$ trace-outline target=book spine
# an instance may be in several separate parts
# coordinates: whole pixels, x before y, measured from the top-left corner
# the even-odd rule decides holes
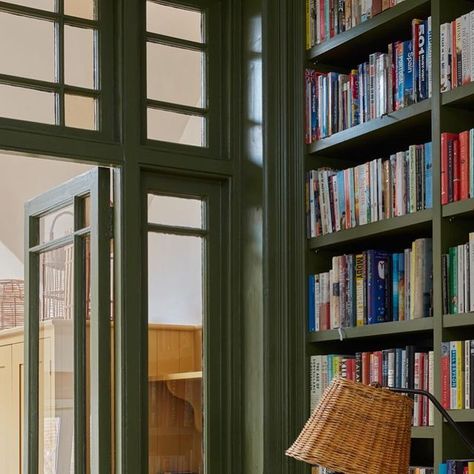
[[[460,200],[469,199],[469,131],[464,131],[459,134],[460,160]]]
[[[441,343],[441,365],[440,363],[441,370],[441,402],[442,406],[446,409],[451,409],[450,398],[451,389],[450,370],[450,343]]]
[[[471,354],[470,347],[470,340],[466,340],[464,343],[464,409],[470,409],[470,358]]]
[[[450,344],[450,409],[457,409],[458,392],[458,388],[457,384],[458,382],[457,369],[458,371],[457,364],[457,356],[456,345],[455,341],[451,341]]]
[[[464,399],[464,388],[463,365],[464,359],[463,354],[464,346],[462,341],[455,341],[456,349],[456,389],[457,387],[456,394],[457,395],[456,402],[456,409],[464,409],[463,397]]]
[[[428,388],[429,393],[434,394],[434,352],[429,350],[428,357],[428,364],[429,368],[428,381],[428,385],[427,390]],[[434,406],[430,400],[428,406],[428,426],[434,426]]]
[[[430,142],[424,145],[425,155],[425,187],[424,208],[429,209],[433,208],[433,191],[432,176],[433,178],[432,169],[432,143]]]
[[[450,54],[451,39],[450,41],[451,26],[450,23],[445,23],[441,25],[440,36],[441,58],[441,92],[443,93],[451,90],[451,75]]]
[[[310,275],[308,279],[308,331],[313,332],[316,330],[315,315],[316,314],[315,309],[315,275]]]
[[[394,321],[398,320],[399,314],[399,255],[397,252],[392,255],[392,313]]]

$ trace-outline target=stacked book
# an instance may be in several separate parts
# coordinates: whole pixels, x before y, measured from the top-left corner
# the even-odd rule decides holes
[[[432,240],[427,238],[422,238],[412,242],[412,247],[396,253],[377,250],[370,250],[357,254],[337,256],[332,258],[332,267],[329,272],[309,276],[308,327],[310,332],[346,327],[352,327],[392,321],[409,320],[432,316]]]
[[[309,171],[306,176],[306,189],[305,200],[307,228],[307,238],[313,238],[322,235],[415,212],[432,207],[432,147],[430,143],[419,145],[411,145],[407,151],[402,151],[392,155],[386,160],[376,159],[352,168],[338,171],[326,168]]]
[[[441,387],[442,391],[441,402],[444,408],[449,409],[467,409],[474,408],[474,340],[468,340],[464,341],[454,341],[442,343],[441,348]]]
[[[433,351],[425,352],[417,352],[413,345],[405,348],[390,349],[372,352],[357,352],[354,356],[348,355],[312,355],[310,361],[310,371],[311,375],[310,384],[311,390],[310,394],[311,412],[317,406],[325,390],[334,378],[341,377],[366,384],[378,383],[385,387],[412,388],[433,391]],[[414,395],[414,409],[413,426],[433,426],[433,408],[426,397]]]
[[[474,10],[450,22],[442,24],[440,33],[441,49],[441,92],[445,92],[457,87],[467,84],[474,80]]]
[[[474,474],[474,460],[470,459],[465,459],[463,460],[447,460],[446,463],[440,464],[439,469],[439,474]]]
[[[442,255],[443,306],[443,314],[454,314],[472,312],[474,311],[474,233],[469,233],[469,243],[459,245],[455,247],[451,247],[448,254]]]
[[[408,474],[434,474],[434,468],[424,467],[410,467],[409,470]],[[335,472],[322,467],[317,466],[313,466],[312,469],[311,474],[337,474]],[[466,471],[469,473],[467,474],[470,474],[470,471]]]
[[[449,203],[474,197],[474,128],[460,133],[442,133],[441,138],[441,201],[443,205]]]
[[[375,16],[385,10],[391,8],[404,0],[306,0],[306,46],[308,49],[327,40],[364,22]]]
[[[345,75],[335,72],[323,73],[309,68],[305,70],[305,140],[308,144],[341,131],[383,116],[430,97],[432,92],[431,67],[431,17],[424,21],[416,19],[412,21],[413,38],[409,40],[390,43],[386,53],[377,52],[370,55],[367,62],[360,64]]]

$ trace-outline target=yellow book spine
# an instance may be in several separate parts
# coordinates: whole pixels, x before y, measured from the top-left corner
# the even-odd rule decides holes
[[[333,377],[336,378],[341,375],[340,374],[341,358],[340,356],[335,356],[333,359]]]
[[[474,474],[474,462],[468,462],[468,474]]]
[[[463,371],[464,363],[464,355],[463,357],[464,346],[463,341],[456,341],[456,362],[457,372],[456,376],[457,380],[457,400],[456,405],[457,409],[464,409],[464,369]]]

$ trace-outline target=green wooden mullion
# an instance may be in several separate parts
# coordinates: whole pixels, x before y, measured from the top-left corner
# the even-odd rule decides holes
[[[91,262],[91,303],[90,336],[91,436],[90,444],[91,448],[91,474],[111,473],[111,350],[110,335],[111,331],[110,308],[110,228],[109,224],[110,208],[110,179],[109,170],[102,168],[95,169],[96,178],[93,182],[91,192]]]
[[[0,73],[0,82],[6,84],[16,86],[21,86],[47,92],[59,92],[59,84],[52,82],[16,76]]]
[[[208,231],[204,229],[200,229],[185,227],[175,226],[171,226],[159,224],[148,223],[148,232],[175,235],[184,236],[205,237],[208,235]]]
[[[208,49],[207,43],[201,43],[183,39],[164,35],[156,33],[146,32],[146,41],[149,43],[166,45],[168,46],[197,51],[205,53]]]
[[[87,430],[86,387],[86,316],[87,306],[86,302],[87,290],[85,287],[85,265],[86,261],[85,248],[85,242],[83,237],[76,235],[74,237],[74,278],[73,282],[74,288],[74,395],[74,472],[77,474],[85,474],[87,470],[86,462],[87,454],[86,434]],[[76,205],[76,209],[75,217],[82,206],[80,202],[80,206]]]
[[[39,313],[39,255],[29,251],[29,243],[39,241],[39,227],[36,219],[30,216],[26,206],[25,227],[25,280],[28,290],[25,294],[25,307],[24,366],[25,382],[24,399],[25,414],[24,421],[22,471],[26,474],[38,474],[39,451]]]
[[[59,16],[55,24],[57,37],[56,40],[56,56],[57,78],[59,89],[57,100],[57,112],[56,123],[61,126],[65,126],[65,95],[64,91],[65,79],[65,74],[64,70],[65,66],[65,47],[64,10],[64,0],[57,0]]]
[[[74,237],[74,233],[66,236],[47,242],[43,244],[37,245],[29,249],[30,253],[38,253],[36,254],[42,253],[56,249],[60,248],[73,243]]]
[[[36,9],[37,8],[21,5],[8,3],[0,0],[0,11],[4,11],[13,14],[46,20],[47,21],[58,21],[62,16],[67,24],[80,27],[88,27],[97,28],[97,21],[73,16],[65,15],[60,12],[54,12],[46,10]]]
[[[184,114],[189,115],[201,116],[205,116],[209,112],[209,108],[203,108],[184,105],[155,100],[151,99],[147,99],[146,103],[149,108],[165,110]]]

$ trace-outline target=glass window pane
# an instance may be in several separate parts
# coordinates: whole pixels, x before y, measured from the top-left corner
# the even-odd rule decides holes
[[[95,10],[96,8],[94,0],[64,0],[64,11],[66,15],[88,19],[92,20],[95,19]]]
[[[189,10],[163,5],[154,1],[147,1],[147,31],[163,35],[187,40],[197,42],[203,42],[203,30],[202,25],[203,15],[201,11]]]
[[[70,235],[74,232],[74,207],[71,205],[42,216],[39,220],[39,224],[40,244],[42,244],[56,239]]]
[[[0,12],[0,73],[54,82],[55,78],[55,50],[54,46],[55,36],[54,22],[11,14],[4,12]]]
[[[65,125],[69,127],[91,130],[97,130],[97,101],[95,98],[77,95],[65,94]]]
[[[56,124],[56,95],[53,93],[26,88],[0,84],[0,116],[7,118],[50,124]]]
[[[65,80],[66,84],[91,89],[95,89],[95,69],[94,65],[95,53],[95,30],[92,29],[73,27],[66,24],[64,34],[65,46]]]
[[[40,410],[39,423],[39,472],[49,473],[74,472],[72,463],[74,420],[74,381],[73,292],[73,245],[43,253],[40,257],[40,336],[44,344],[40,344],[40,387],[39,406]]]
[[[148,108],[147,119],[148,138],[150,139],[187,145],[200,146],[205,146],[205,119],[202,117],[177,113],[158,109]]]
[[[148,194],[148,222],[153,223],[166,225],[199,228],[203,228],[203,204],[202,200],[160,195]]]
[[[25,6],[48,11],[56,11],[56,0],[7,0],[8,2],[13,4]]]
[[[204,240],[197,237],[181,236],[150,233],[148,246],[149,302],[148,330],[149,354],[149,472],[176,472],[203,473],[203,454],[202,353],[203,306],[203,252]]]
[[[147,43],[147,97],[151,99],[172,103],[198,107],[203,107],[204,100],[203,93],[203,75],[204,53],[199,51],[169,46],[161,44]]]

